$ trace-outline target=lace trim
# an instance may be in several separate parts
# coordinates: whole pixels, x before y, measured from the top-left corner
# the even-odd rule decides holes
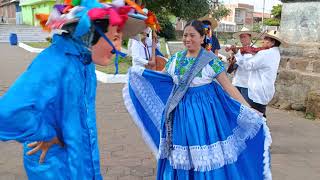
[[[263,161],[264,165],[264,169],[263,174],[265,178],[263,179],[268,180],[272,180],[271,166],[270,163],[270,148],[272,141],[271,134],[269,129],[266,123],[266,121],[264,121],[263,124],[264,134],[266,138],[265,140],[264,147],[264,155],[263,153],[264,159]]]
[[[254,137],[255,137],[265,120],[252,110],[244,106],[241,106],[240,113],[237,119],[238,126],[233,130],[233,134],[229,136],[226,140],[217,142],[209,145],[199,146],[186,146],[174,145],[172,150],[169,155],[168,149],[166,149],[166,138],[161,138],[159,149],[159,158],[163,159],[166,158],[170,161],[171,166],[176,169],[181,169],[188,170],[193,169],[196,171],[208,171],[216,169],[228,164],[231,164],[237,161],[239,155],[246,147],[245,141]],[[268,149],[269,146],[265,146],[265,150]]]
[[[129,92],[128,84],[125,84],[125,85],[122,91],[123,95],[124,103],[127,109],[133,120],[140,130],[143,138],[146,143],[152,151],[155,156],[156,157],[157,157],[158,151],[158,149],[156,145],[153,141],[150,135],[141,122],[142,122],[132,102]]]
[[[130,74],[134,72],[136,74],[142,76],[143,72],[144,72],[145,68],[138,66],[135,66],[131,67],[128,71],[129,73],[127,74]]]
[[[129,71],[129,78],[130,86],[141,104],[148,115],[153,122],[159,131],[160,130],[161,120],[163,111],[165,107],[164,103],[162,101],[157,95],[152,86],[140,73],[132,69],[132,70]]]

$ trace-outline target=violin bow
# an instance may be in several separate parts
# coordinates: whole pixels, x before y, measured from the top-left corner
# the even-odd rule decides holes
[[[256,40],[252,43],[251,47],[253,47],[253,45],[255,45],[260,38],[268,31],[266,30],[262,32]]]

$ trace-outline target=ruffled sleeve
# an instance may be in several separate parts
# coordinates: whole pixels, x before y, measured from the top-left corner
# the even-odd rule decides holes
[[[212,78],[214,78],[220,74],[221,72],[225,71],[225,68],[223,62],[217,57],[215,58],[211,61],[209,62],[209,66],[210,66],[212,70],[212,75],[211,73]]]
[[[175,54],[169,58],[167,64],[166,62],[165,68],[166,72],[168,72],[171,66],[174,59],[176,58],[176,54]]]

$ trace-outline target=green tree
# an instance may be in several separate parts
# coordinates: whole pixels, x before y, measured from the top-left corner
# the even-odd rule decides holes
[[[269,19],[265,19],[264,24],[270,26],[279,26],[280,24],[280,20],[275,18],[267,18]]]
[[[175,30],[175,28],[170,20],[170,15],[168,14],[160,13],[156,13],[157,18],[161,27],[161,29],[158,35],[161,37],[163,37],[167,40],[172,40],[176,39]]]
[[[213,0],[159,0],[153,1],[147,0],[143,0],[141,4],[145,4],[147,8],[154,12],[166,12],[171,14],[179,18],[186,20],[197,19],[206,15],[210,13],[211,14],[218,20],[220,20],[231,12],[231,10],[226,8],[223,4],[219,3],[217,6],[217,8],[213,8]]]
[[[209,13],[212,14],[213,17],[218,21],[219,21],[224,17],[228,16],[231,12],[231,10],[225,7],[223,4],[219,3],[216,8],[213,7],[211,8]]]
[[[231,11],[221,4],[220,4],[215,8],[212,7],[213,3],[213,0],[151,0],[136,0],[137,3],[143,5],[156,14],[162,29],[159,35],[167,39],[171,39],[175,38],[175,30],[173,25],[169,18],[171,15],[184,20],[188,21],[193,19],[197,19],[206,15],[210,14],[219,21],[224,17],[228,15]]]
[[[271,18],[265,19],[264,24],[264,25],[273,26],[280,26],[281,15],[282,9],[282,5],[280,4],[277,5],[272,7],[271,13],[273,16],[273,18]]]
[[[164,12],[169,13],[179,18],[186,20],[196,19],[202,17],[208,13],[210,9],[210,1],[206,0],[157,0],[155,1],[145,0],[141,2],[146,5],[147,8],[154,12]]]
[[[254,23],[253,26],[253,31],[256,32],[260,33],[261,31],[261,24],[259,23]]]
[[[282,5],[280,4],[276,5],[278,6],[273,6],[272,11],[271,9],[271,14],[272,14],[274,18],[279,19],[281,19]]]

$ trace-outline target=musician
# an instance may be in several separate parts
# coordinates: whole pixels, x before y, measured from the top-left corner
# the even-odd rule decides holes
[[[280,55],[279,46],[281,45],[286,46],[286,42],[281,39],[281,34],[277,31],[270,31],[262,35],[263,41],[262,47],[266,49],[258,52],[252,58],[246,59],[243,55],[239,54],[235,55],[236,60],[236,64],[241,68],[247,71],[250,71],[248,79],[248,90],[249,104],[255,109],[261,112],[265,116],[267,104],[271,101],[275,92],[275,82],[280,61]]]
[[[206,35],[203,45],[202,43],[202,47],[210,51],[211,50],[214,54],[218,56],[218,51],[221,49],[220,46],[219,42],[216,36],[215,36],[213,31],[217,24],[215,20],[211,18],[204,18],[203,17],[202,22],[205,26],[206,31]]]
[[[131,48],[130,50],[132,57],[132,66],[138,66],[142,67],[149,66],[155,66],[155,62],[153,61],[152,60],[152,39],[149,37],[147,36],[150,34],[151,30],[150,28],[146,28],[139,36],[133,39],[132,40]],[[157,41],[156,47],[157,45],[157,48],[160,48],[160,45]]]
[[[232,84],[238,89],[247,102],[249,102],[248,93],[248,80],[249,74],[250,72],[241,67],[237,67],[236,71],[234,72],[234,76],[232,80]],[[258,35],[257,34],[257,33],[250,31],[248,28],[244,27],[239,31],[232,36],[236,39],[240,39],[240,41],[242,45],[242,47],[247,47],[252,45],[252,38]],[[233,53],[238,55],[239,56],[243,56],[243,59],[246,60],[252,57],[253,55],[249,53],[247,53],[241,54],[240,49],[237,52],[234,48],[236,47],[232,47],[230,48],[226,48],[226,50],[230,50],[229,49],[234,51]],[[236,62],[233,62],[234,58],[233,59],[231,58],[230,62],[229,60],[230,66]]]

